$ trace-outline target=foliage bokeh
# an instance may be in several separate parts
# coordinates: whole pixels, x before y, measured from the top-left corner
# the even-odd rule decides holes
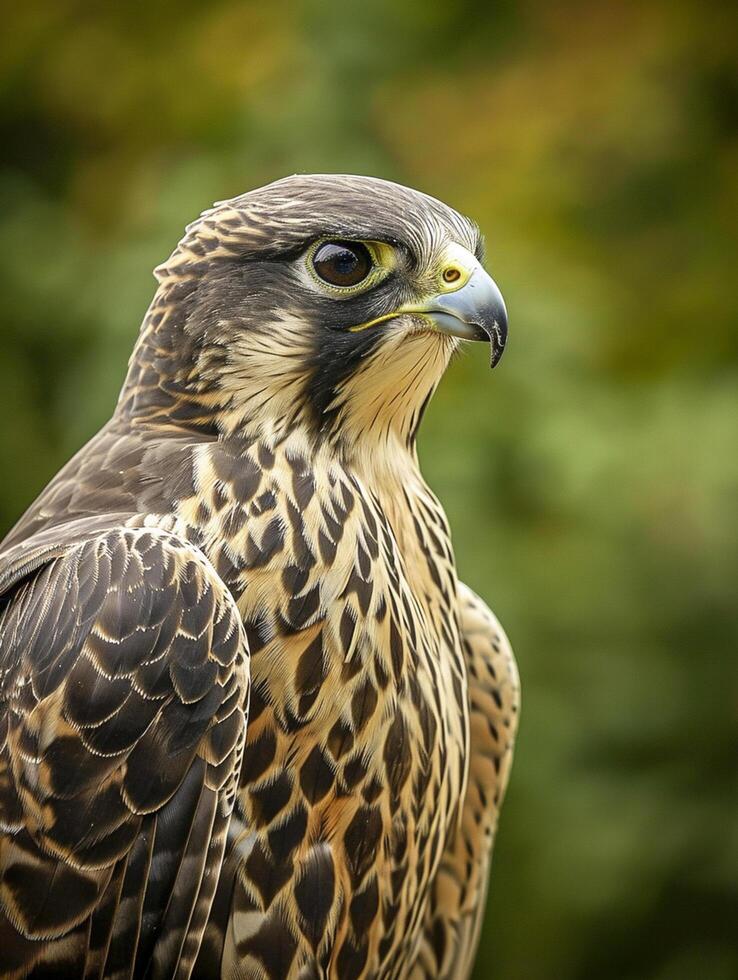
[[[514,980],[729,980],[738,976],[738,692],[736,619],[738,462],[737,325],[738,89],[735,14],[726,6],[682,2],[446,2],[248,3],[225,0],[108,4],[38,0],[6,10],[0,50],[0,418],[0,532],[7,529],[56,470],[110,414],[153,283],[149,271],[174,247],[184,224],[212,202],[294,171],[370,172],[424,189],[477,218],[487,238],[489,264],[509,303],[512,339],[500,369],[490,376],[481,350],[471,350],[453,365],[427,416],[420,444],[424,469],[449,511],[462,576],[490,601],[511,634],[524,683],[524,708],[515,769],[500,832],[487,917],[475,978]]]

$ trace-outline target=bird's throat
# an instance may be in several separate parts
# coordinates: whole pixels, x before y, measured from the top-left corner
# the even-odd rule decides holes
[[[354,372],[335,389],[334,396],[325,413],[324,428],[339,433],[346,447],[357,446],[364,450],[376,447],[384,450],[388,442],[393,441],[412,449],[424,411],[446,368],[455,347],[455,341],[437,334],[420,332],[385,338]]]

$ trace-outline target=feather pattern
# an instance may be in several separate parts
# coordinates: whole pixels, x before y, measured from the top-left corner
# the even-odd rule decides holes
[[[116,411],[104,429],[60,472],[0,547],[0,963],[3,976],[17,978],[49,972],[72,977],[221,977],[236,980],[467,978],[480,926],[494,829],[507,778],[517,712],[517,679],[507,640],[486,607],[458,582],[446,514],[420,474],[414,440],[422,413],[458,342],[407,321],[354,335],[341,330],[428,288],[446,242],[479,253],[478,231],[449,207],[409,189],[364,177],[293,177],[206,211],[163,266]],[[364,298],[323,297],[298,270],[309,242],[330,235],[386,241],[401,251],[397,272]]]
[[[0,773],[0,949],[15,949],[15,961],[2,963],[9,976],[23,976],[42,965],[68,961],[87,976],[131,976],[135,965],[153,963],[152,976],[187,975],[190,966],[181,957],[185,934],[198,903],[212,899],[213,886],[202,878],[207,862],[219,868],[243,750],[248,684],[247,643],[235,604],[203,555],[185,541],[161,530],[116,528],[81,543],[69,542],[66,551],[5,591],[0,616],[0,671],[4,712]]]

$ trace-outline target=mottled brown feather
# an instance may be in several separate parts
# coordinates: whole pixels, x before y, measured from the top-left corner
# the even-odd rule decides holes
[[[431,288],[438,256],[449,243],[479,253],[476,227],[439,201],[383,181],[330,175],[289,178],[217,206],[192,226],[164,266],[113,418],[49,485],[0,547],[0,960],[3,976],[186,977],[261,980],[465,978],[470,970],[483,910],[492,839],[507,776],[515,727],[517,681],[509,648],[491,613],[458,582],[445,512],[420,475],[414,440],[419,421],[457,342],[404,324],[353,334],[344,328]],[[328,235],[382,240],[402,250],[402,276],[357,301],[319,295],[299,266],[310,243]]]
[[[182,947],[197,903],[211,900],[215,882],[202,880],[207,863],[218,869],[241,761],[248,694],[248,668],[245,635],[234,603],[206,559],[192,545],[161,529],[114,529],[76,544],[68,540],[64,552],[8,587],[0,602],[0,696],[4,714],[4,736],[0,750],[0,827],[0,950],[24,944],[26,953],[7,975],[20,976],[59,960],[61,948],[89,976],[141,975],[151,959],[153,976],[172,976],[183,969]],[[179,670],[204,679],[184,699],[176,678]]]

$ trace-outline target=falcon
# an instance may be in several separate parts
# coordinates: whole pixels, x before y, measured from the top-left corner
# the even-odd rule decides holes
[[[304,175],[284,179],[217,205],[192,224],[168,261],[156,270],[158,289],[148,310],[112,420],[57,474],[0,546],[0,971],[3,977],[222,978],[268,980],[468,978],[481,926],[493,839],[509,771],[518,705],[518,679],[508,640],[486,605],[457,578],[446,516],[420,474],[415,443],[424,409],[461,341],[487,341],[494,366],[505,347],[508,320],[499,290],[482,266],[482,243],[476,225],[430,196],[368,176]]]

